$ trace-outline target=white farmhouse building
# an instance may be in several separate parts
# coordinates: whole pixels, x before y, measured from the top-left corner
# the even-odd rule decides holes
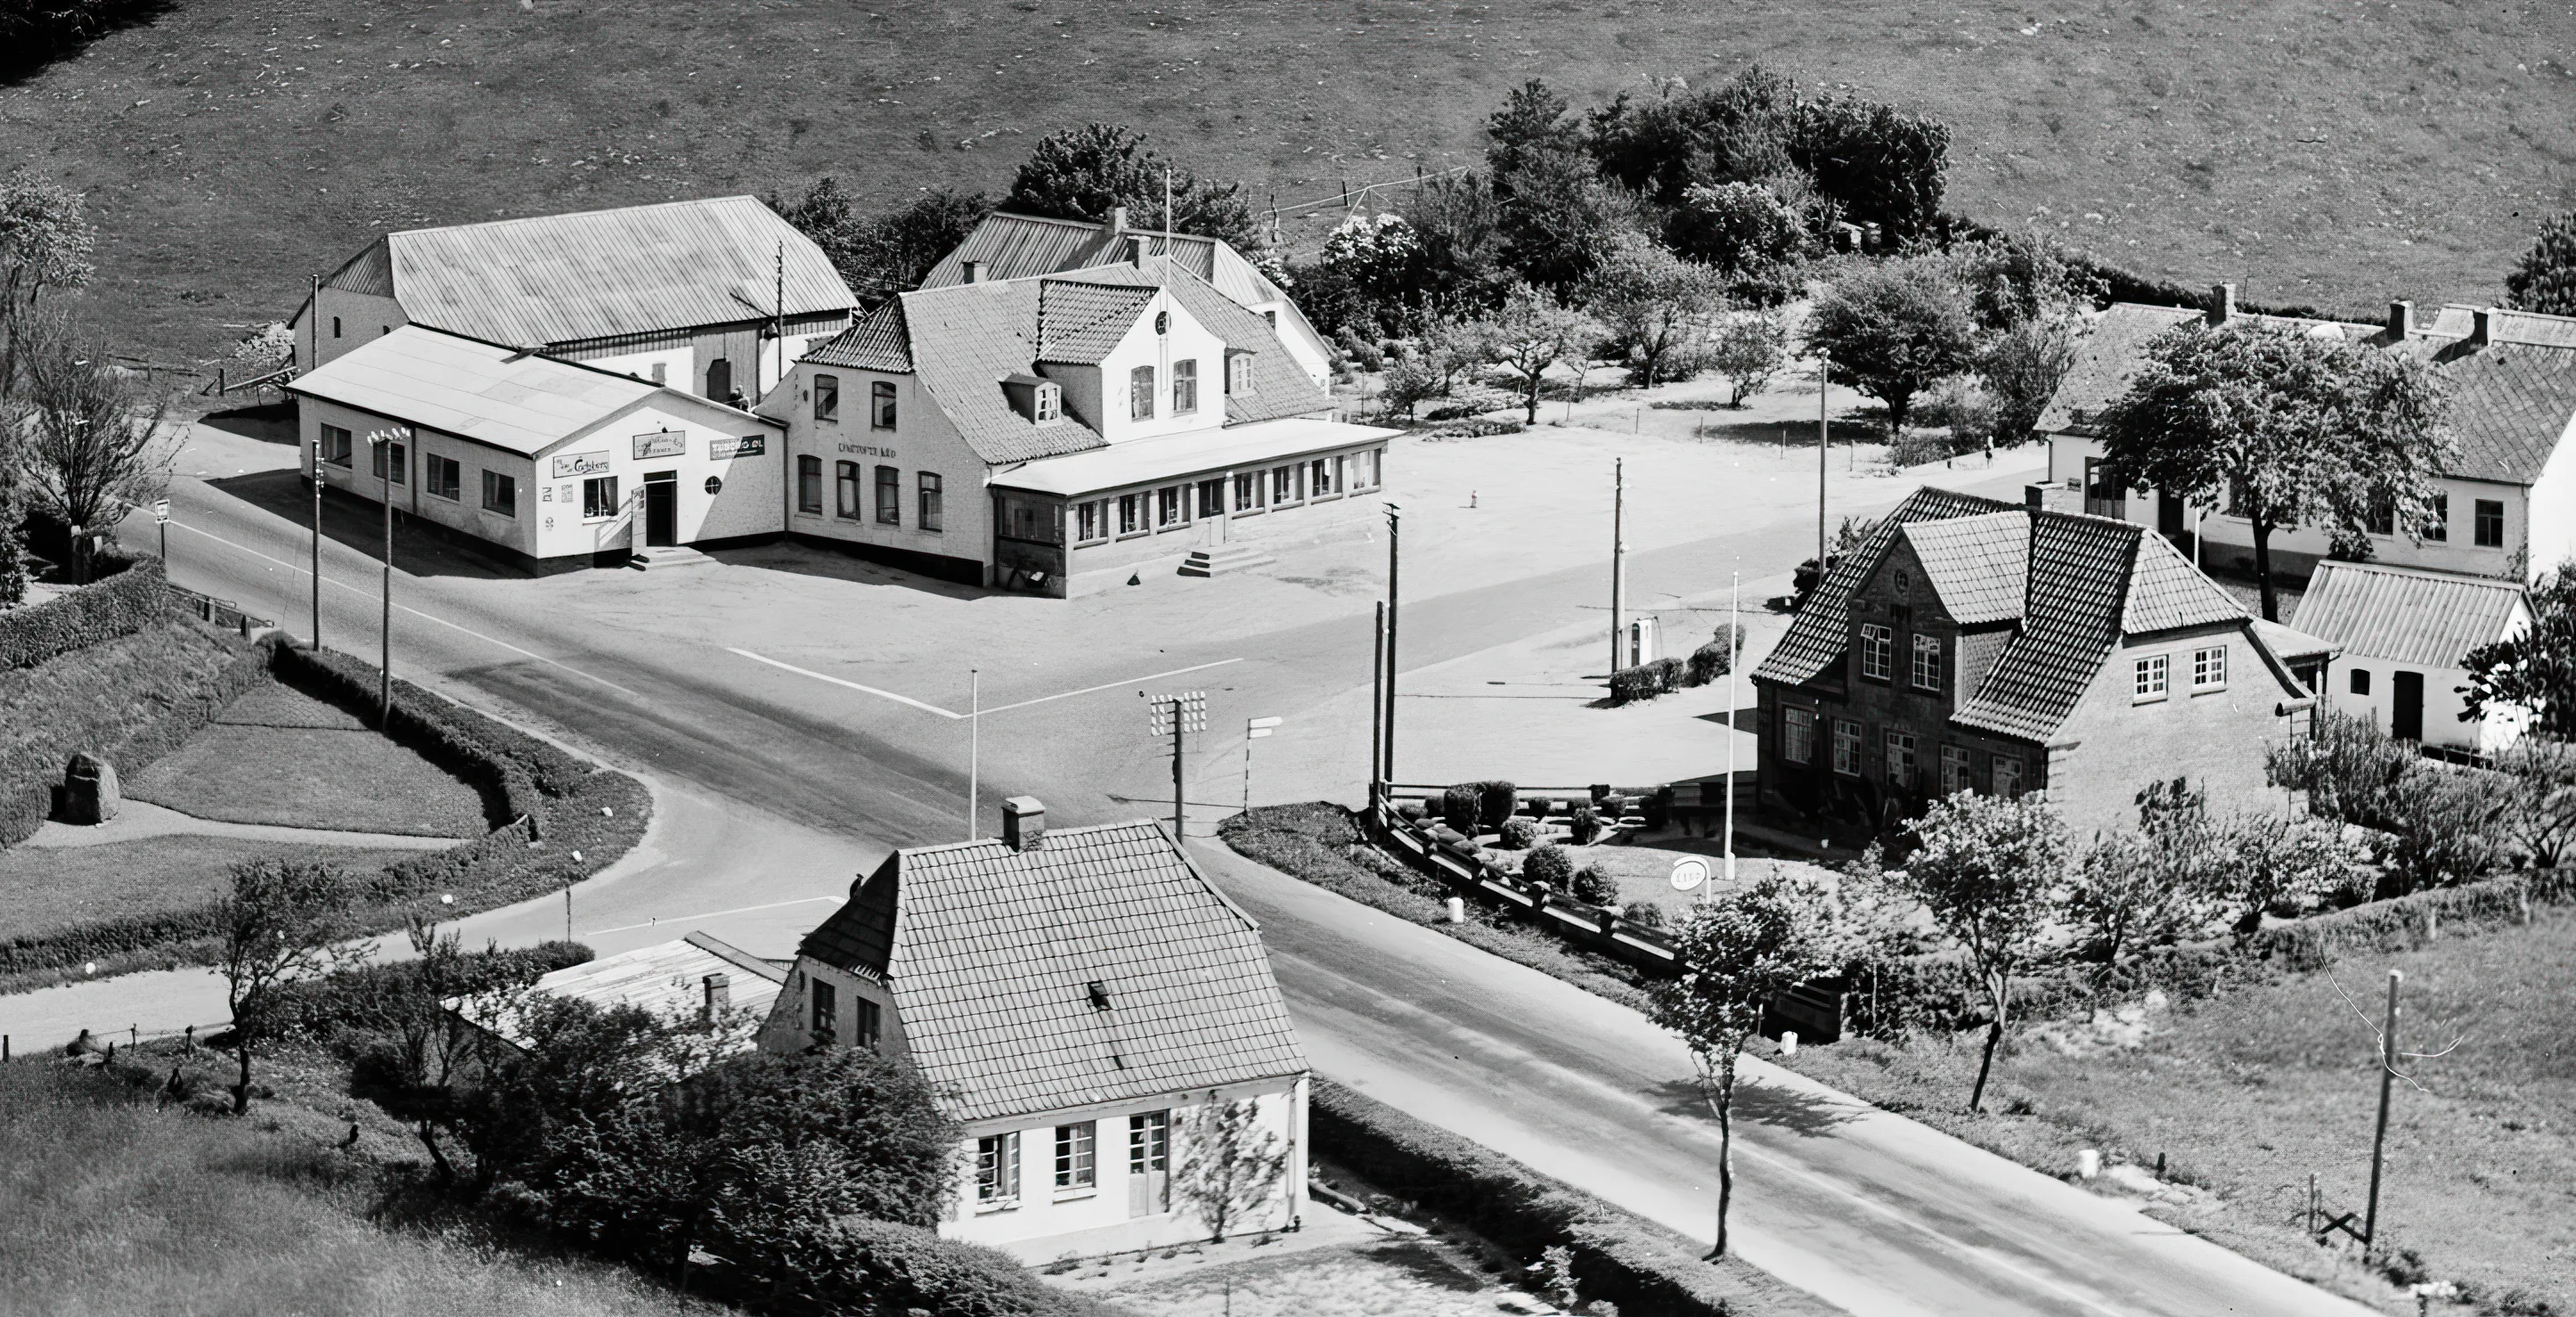
[[[2528,726],[2528,714],[2516,708],[2491,708],[2478,720],[2465,720],[2466,653],[2477,647],[2509,638],[2531,625],[2532,615],[2524,589],[2517,583],[2381,565],[2330,561],[2319,564],[2290,622],[2300,630],[2340,645],[2341,666],[2319,693],[2335,710],[2371,721],[2397,739],[2430,747],[2488,756],[2514,743]]]
[[[1005,804],[1003,838],[901,850],[853,886],[848,902],[804,939],[760,1042],[767,1049],[860,1045],[912,1061],[940,1093],[943,1109],[966,1127],[956,1196],[941,1234],[1008,1248],[1031,1261],[1164,1246],[1207,1238],[1208,1227],[1174,1183],[1190,1156],[1194,1119],[1213,1104],[1251,1101],[1258,1126],[1286,1156],[1284,1177],[1268,1198],[1241,1217],[1241,1230],[1285,1229],[1302,1214],[1307,1176],[1307,1065],[1252,919],[1222,895],[1156,824],[1139,822],[1047,832],[1039,803],[1023,796]]]
[[[845,328],[857,300],[820,248],[756,198],[735,196],[394,232],[379,238],[317,283],[291,323],[299,370],[310,371],[407,324],[428,326],[682,388],[720,402],[756,401],[808,344]]]
[[[2131,485],[2105,463],[2092,423],[2128,387],[2156,336],[2196,322],[2217,326],[2250,318],[2428,360],[2452,388],[2451,427],[2459,443],[2459,460],[2441,476],[2442,512],[2414,538],[2387,522],[2370,529],[2373,559],[2395,565],[2524,581],[2576,554],[2576,445],[2566,442],[2576,427],[2576,318],[2447,305],[2427,321],[2416,318],[2409,303],[2393,302],[2383,324],[2254,317],[2236,310],[2234,285],[2220,285],[2205,310],[2120,303],[2096,319],[2038,426],[2050,446],[2050,480],[2068,490],[2082,490],[2085,511],[2146,524],[2185,544],[2196,533],[2204,567],[2250,569],[2253,538],[2246,518]],[[2328,556],[2328,536],[2314,527],[2275,531],[2270,545],[2275,571],[2295,580]]]
[[[522,566],[544,571],[621,563],[654,546],[709,545],[773,538],[779,529],[783,431],[776,422],[674,387],[417,325],[395,328],[285,386],[297,398],[305,473],[370,503],[389,498],[398,511],[494,546]]]

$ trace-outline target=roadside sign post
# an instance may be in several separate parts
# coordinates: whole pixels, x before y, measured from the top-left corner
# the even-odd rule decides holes
[[[170,504],[167,498],[157,500],[152,506],[159,538],[159,556],[162,563],[166,581],[168,574],[167,527],[170,519]]]
[[[1243,808],[1247,811],[1251,808],[1252,752],[1252,741],[1270,736],[1285,720],[1275,717],[1247,719],[1243,791]]]
[[[1174,796],[1174,837],[1177,846],[1186,839],[1186,803],[1184,758],[1187,733],[1206,731],[1206,694],[1202,690],[1149,698],[1149,734],[1159,738],[1168,734],[1171,743]]]

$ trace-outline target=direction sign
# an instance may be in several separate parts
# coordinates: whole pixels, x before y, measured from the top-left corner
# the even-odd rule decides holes
[[[1247,720],[1247,739],[1260,739],[1273,735],[1274,730],[1283,724],[1284,718],[1274,716]]]
[[[1702,860],[1695,858],[1683,858],[1674,863],[1671,873],[1671,885],[1677,890],[1686,892],[1694,890],[1707,881],[1709,874],[1708,865]]]

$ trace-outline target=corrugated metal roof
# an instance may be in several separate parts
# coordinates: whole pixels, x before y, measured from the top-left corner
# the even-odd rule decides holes
[[[530,355],[421,326],[403,326],[293,380],[287,387],[292,393],[328,400],[412,424],[457,435],[528,456],[655,395],[676,392],[651,383],[538,355]]]
[[[924,275],[921,289],[941,288],[964,282],[964,261],[980,261],[980,280],[1004,280],[1074,272],[1133,261],[1125,238],[1143,238],[1148,258],[1170,257],[1228,298],[1244,306],[1286,300],[1285,295],[1245,257],[1220,239],[1134,228],[1115,234],[1107,224],[996,212],[986,217],[971,234]]]
[[[2019,618],[2023,603],[2030,524],[2026,510],[1904,523],[1902,531],[1951,620],[1964,627]]]
[[[2459,669],[2468,650],[2503,639],[2529,618],[2525,590],[2516,583],[2372,564],[2329,561],[2319,564],[2290,622],[2301,630],[2344,647],[2346,656],[2437,669]]]
[[[1308,1067],[1252,920],[1215,891],[1155,824],[1137,822],[1048,832],[1039,849],[1021,852],[996,839],[898,852],[889,978],[907,1048],[960,1121],[1044,1112],[1305,1072]],[[1102,987],[1107,1006],[1095,1005],[1090,986]]]
[[[762,320],[777,314],[780,254],[784,257],[785,316],[848,312],[857,301],[819,246],[752,196],[735,196],[399,232],[389,235],[392,286],[410,320],[498,342],[532,346],[557,346],[624,335]]]

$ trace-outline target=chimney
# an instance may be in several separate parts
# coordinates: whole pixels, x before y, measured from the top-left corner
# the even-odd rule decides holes
[[[1038,799],[1028,796],[1006,798],[1003,804],[1003,841],[1015,851],[1034,851],[1041,848],[1045,830],[1045,809]]]
[[[2494,307],[2481,307],[2474,311],[2473,328],[2468,340],[2472,346],[2482,346],[2493,342],[2494,318]]]
[[[2387,321],[2387,333],[2392,341],[2401,342],[2411,336],[2412,330],[2411,302],[2404,300],[2393,300],[2389,303]]]
[[[2232,283],[2222,283],[2213,286],[2206,311],[2208,324],[2214,327],[2224,325],[2235,317],[2237,286]]]
[[[714,972],[702,977],[703,992],[702,1021],[712,1023],[730,1007],[729,975],[723,972]]]
[[[1139,269],[1145,268],[1148,257],[1147,239],[1142,235],[1130,235],[1127,240],[1129,245],[1129,258],[1131,263]]]
[[[962,281],[971,284],[981,281],[983,261],[966,258],[960,262]]]
[[[1109,230],[1112,235],[1122,234],[1126,232],[1129,226],[1129,212],[1127,207],[1122,205],[1112,207],[1109,214]]]

